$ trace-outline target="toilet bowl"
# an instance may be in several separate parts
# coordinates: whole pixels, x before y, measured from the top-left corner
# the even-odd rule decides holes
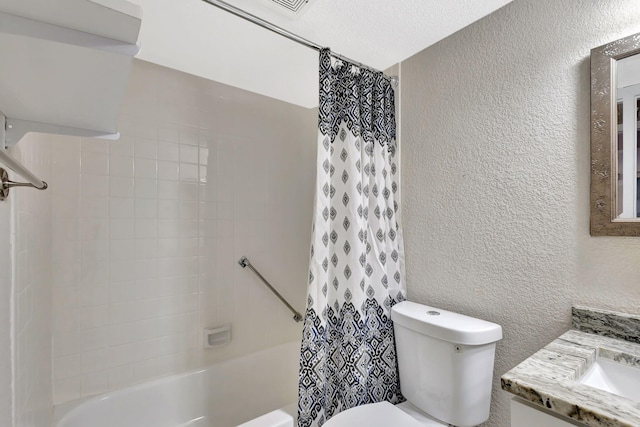
[[[380,402],[376,403],[363,405],[344,411],[336,415],[326,422],[323,426],[334,427],[354,427],[358,426],[367,427],[445,427],[449,425],[432,418],[418,409],[410,403],[406,402],[395,405],[388,402]]]
[[[394,325],[401,390],[407,401],[397,405],[384,402],[363,405],[346,410],[332,417],[325,423],[324,427],[435,427],[452,425],[462,427],[477,426],[488,419],[490,403],[494,359],[496,342],[502,338],[502,328],[494,323],[420,304],[404,301],[393,306],[391,315]]]

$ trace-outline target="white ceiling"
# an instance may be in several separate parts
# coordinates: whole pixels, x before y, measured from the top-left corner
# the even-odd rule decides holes
[[[130,0],[142,6],[143,18],[140,39],[142,49],[137,58],[306,107],[315,107],[318,101],[317,52],[214,7],[201,0]],[[407,58],[510,2],[512,0],[313,0],[296,17],[281,11],[268,0],[226,0],[231,4],[340,54],[375,68],[383,70]]]

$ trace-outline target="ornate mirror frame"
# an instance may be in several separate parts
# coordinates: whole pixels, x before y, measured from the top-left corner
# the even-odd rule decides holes
[[[640,219],[617,219],[616,206],[616,196],[617,174],[616,170],[617,156],[617,122],[616,103],[614,99],[616,95],[616,61],[640,53],[640,33],[628,37],[617,40],[591,50],[591,182],[590,186],[591,202],[591,224],[590,228],[592,236],[640,236]]]

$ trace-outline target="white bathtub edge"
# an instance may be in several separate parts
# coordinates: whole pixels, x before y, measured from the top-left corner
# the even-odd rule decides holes
[[[296,402],[279,409],[268,413],[237,426],[238,427],[295,427],[295,423],[297,416],[297,406]]]
[[[207,366],[167,375],[100,394],[58,404],[53,407],[52,419],[54,427],[85,427],[88,423],[84,419],[89,409],[103,412],[98,424],[103,427],[126,426],[140,427],[140,422],[128,425],[130,417],[113,423],[109,414],[123,414],[140,415],[138,410],[127,412],[107,407],[121,401],[126,402],[126,406],[139,399],[157,398],[157,392],[175,386],[184,388],[180,393],[190,410],[185,412],[183,407],[174,408],[170,405],[162,420],[171,422],[167,426],[176,427],[192,416],[209,418],[212,410],[224,425],[231,426],[292,401],[297,397],[297,363],[299,356],[299,340],[287,343],[283,343],[247,354],[213,363]],[[254,380],[263,387],[267,378],[279,385],[266,401],[249,411],[243,402],[245,398],[259,403],[262,395],[256,395],[261,387],[247,386]],[[298,405],[288,405],[281,409],[290,414],[291,421],[281,427],[293,427]],[[239,375],[240,380],[230,382],[228,375]],[[280,367],[273,364],[287,359],[289,361]],[[191,398],[186,398],[191,391],[195,392]],[[170,416],[177,415],[176,424]],[[217,386],[219,380],[224,388]],[[73,424],[78,420],[82,420],[80,424]],[[168,405],[159,405],[166,409]],[[281,423],[273,426],[280,427]],[[246,416],[237,416],[242,413]]]

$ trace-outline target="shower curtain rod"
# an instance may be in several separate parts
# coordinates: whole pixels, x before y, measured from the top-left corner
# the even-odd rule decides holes
[[[324,47],[306,39],[254,15],[221,0],[202,0],[205,2],[220,9],[232,14],[293,41],[307,47],[318,51],[324,48]],[[378,70],[353,60],[342,55],[331,52],[331,55],[336,58],[353,64],[361,68],[376,72],[381,72]],[[383,74],[386,78],[397,84],[397,77],[388,76]]]

